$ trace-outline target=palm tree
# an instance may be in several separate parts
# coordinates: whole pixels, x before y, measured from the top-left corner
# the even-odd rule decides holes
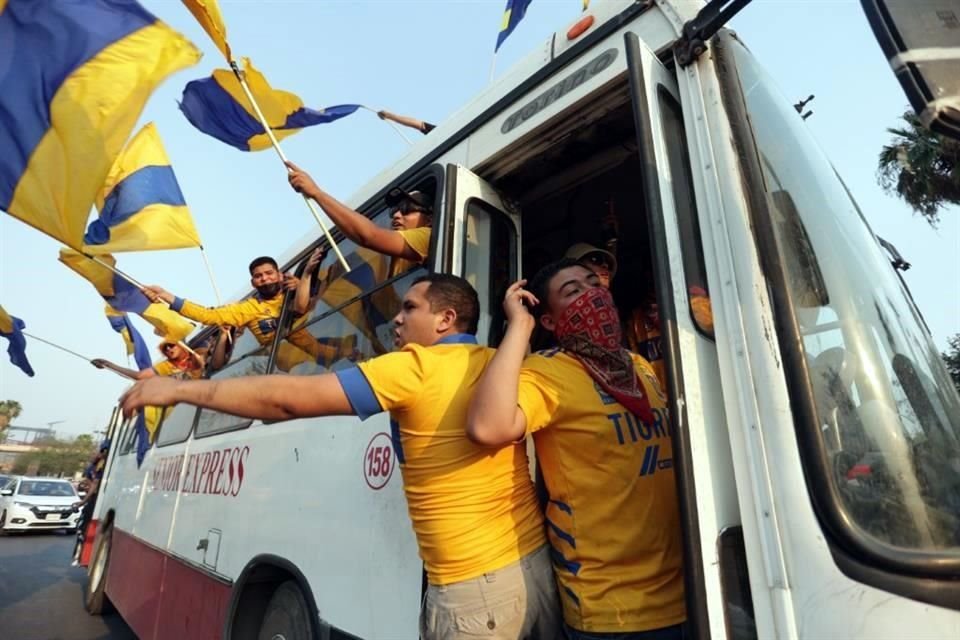
[[[940,209],[950,204],[960,204],[960,142],[932,132],[924,126],[913,112],[908,111],[901,117],[907,127],[887,129],[894,137],[890,144],[884,146],[879,156],[878,181],[887,193],[899,196],[935,227],[939,221]]]
[[[21,414],[22,410],[20,403],[14,400],[6,400],[1,402],[0,403],[0,431],[5,430],[9,424]]]

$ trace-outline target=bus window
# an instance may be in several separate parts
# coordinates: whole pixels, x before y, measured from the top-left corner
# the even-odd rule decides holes
[[[762,248],[778,256],[787,290],[773,290],[780,328],[791,394],[801,402],[813,401],[812,422],[797,424],[803,459],[819,516],[828,522],[827,528],[863,561],[926,575],[955,572],[960,552],[960,399],[914,306],[849,195],[790,103],[775,91],[771,81],[741,44],[728,37],[723,42],[734,60],[769,203],[774,245]],[[804,354],[793,351],[792,332],[798,332]]]
[[[699,222],[694,195],[694,187],[688,148],[680,106],[667,90],[661,86],[658,92],[674,197],[689,305],[689,310],[695,326],[708,337],[713,338],[714,333],[712,308],[710,302]]]
[[[189,435],[193,425],[197,409],[193,405],[179,404],[168,410],[165,418],[160,426],[160,430],[156,437],[156,446],[161,447],[185,441]]]
[[[505,319],[502,308],[502,300],[507,288],[516,278],[517,268],[516,251],[517,239],[514,227],[508,217],[482,200],[472,198],[467,204],[464,228],[463,276],[477,291],[480,298],[480,315],[477,335],[480,340],[491,346],[498,345],[503,334]]]
[[[279,345],[274,365],[276,372],[303,375],[317,374],[339,369],[393,350],[393,319],[399,311],[402,297],[415,279],[426,274],[426,269],[418,268],[365,292],[361,296],[308,321],[296,321],[290,333]]]

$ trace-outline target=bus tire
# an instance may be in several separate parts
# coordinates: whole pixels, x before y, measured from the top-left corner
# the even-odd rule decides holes
[[[316,637],[308,602],[295,580],[288,580],[280,585],[275,591],[267,605],[257,638],[261,640],[291,640],[310,639]]]
[[[84,604],[87,611],[92,615],[103,615],[113,612],[113,607],[105,591],[107,574],[112,546],[112,526],[108,525],[98,533],[96,544],[90,562],[87,581],[84,588]]]

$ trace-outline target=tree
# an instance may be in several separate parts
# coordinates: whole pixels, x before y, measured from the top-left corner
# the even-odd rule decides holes
[[[941,208],[953,204],[960,204],[960,142],[932,132],[924,126],[912,111],[908,111],[901,117],[907,126],[887,129],[894,137],[890,144],[884,146],[879,155],[878,181],[887,193],[900,197],[925,218],[930,225],[935,227],[939,221]]]
[[[70,441],[49,437],[34,442],[39,446],[35,450],[23,453],[16,457],[13,467],[13,472],[20,474],[28,472],[46,476],[68,476],[82,470],[88,463],[94,451],[94,441],[92,435],[81,435]]]
[[[19,402],[12,400],[6,400],[1,402],[0,403],[0,431],[4,431],[8,427],[10,423],[20,415],[22,411],[22,407]]]
[[[942,354],[948,370],[959,393],[960,391],[960,334],[955,334],[953,337],[948,339],[948,350]]]

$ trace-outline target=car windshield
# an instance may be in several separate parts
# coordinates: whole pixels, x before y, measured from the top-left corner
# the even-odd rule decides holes
[[[72,497],[77,495],[73,487],[69,482],[63,481],[46,481],[40,480],[36,481],[28,480],[23,480],[20,485],[18,495],[26,496],[61,497]]]
[[[15,479],[11,476],[4,475],[0,475],[0,490],[8,487],[13,481]]]
[[[876,542],[902,550],[960,554],[960,400],[942,361],[908,293],[850,195],[795,110],[743,46],[734,40],[731,44],[762,170],[779,253],[783,260],[794,317],[789,324],[799,327],[818,423],[799,425],[819,438],[818,448],[845,519]]]

